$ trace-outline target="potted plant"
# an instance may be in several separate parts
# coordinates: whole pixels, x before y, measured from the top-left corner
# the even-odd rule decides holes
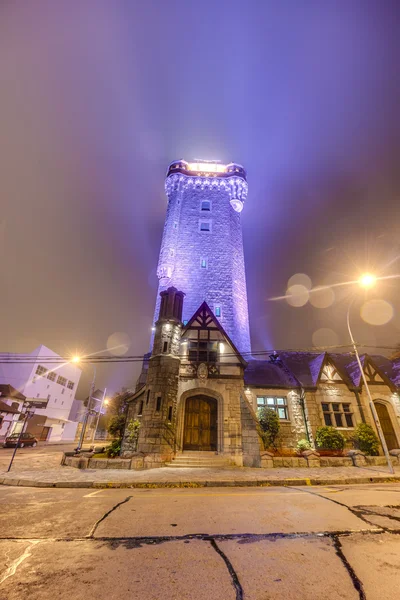
[[[342,456],[346,440],[342,433],[333,427],[329,426],[318,427],[316,431],[315,441],[318,452],[321,456]]]
[[[307,451],[311,449],[311,445],[309,441],[306,439],[302,439],[298,441],[296,448],[297,454],[301,455],[303,453],[301,452]]]

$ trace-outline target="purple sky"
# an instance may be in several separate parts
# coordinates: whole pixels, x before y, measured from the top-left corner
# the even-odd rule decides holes
[[[307,273],[315,284],[351,279],[367,266],[388,274],[400,272],[400,197],[400,124],[399,29],[400,5],[397,0],[273,1],[266,0],[189,2],[101,0],[13,2],[4,0],[0,6],[0,191],[1,351],[29,352],[41,342],[63,355],[74,351],[93,352],[105,349],[110,334],[124,331],[132,341],[128,354],[140,354],[147,350],[157,282],[155,273],[166,207],[163,189],[166,165],[174,159],[198,157],[240,162],[248,169],[249,197],[242,215],[253,349],[311,347],[316,329],[332,328],[341,345],[348,341],[343,323],[349,291],[338,293],[331,308],[291,308],[285,301],[269,302],[268,297],[285,294],[288,279],[297,272]],[[399,281],[390,283],[381,284],[374,294],[391,302],[396,313],[389,325],[375,328],[362,322],[354,308],[354,331],[361,342],[392,346],[400,341]],[[113,389],[135,381],[136,365],[119,365],[100,369],[99,383]],[[88,383],[84,376],[81,394]]]

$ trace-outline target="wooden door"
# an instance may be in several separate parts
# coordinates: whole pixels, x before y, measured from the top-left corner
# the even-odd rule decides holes
[[[398,448],[398,444],[396,436],[389,413],[387,408],[383,403],[376,402],[375,406],[379,419],[388,449],[389,450],[396,448]]]
[[[42,431],[39,438],[40,441],[46,441],[48,437],[50,429],[50,427],[43,427]]]
[[[184,431],[184,440],[183,449],[203,451],[217,450],[217,400],[205,396],[197,396],[186,399]]]

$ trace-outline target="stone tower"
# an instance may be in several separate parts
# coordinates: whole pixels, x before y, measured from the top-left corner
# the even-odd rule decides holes
[[[206,161],[191,163],[181,160],[171,163],[167,172],[165,188],[168,199],[168,205],[157,271],[159,285],[154,322],[158,317],[162,291],[172,286],[186,293],[182,319],[185,324],[204,301],[206,302],[241,353],[250,353],[250,340],[247,297],[241,223],[241,215],[248,189],[245,170],[242,166],[232,163],[225,165],[218,162]]]

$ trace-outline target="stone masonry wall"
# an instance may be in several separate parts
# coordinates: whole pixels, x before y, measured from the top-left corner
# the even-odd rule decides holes
[[[215,178],[199,177],[181,177],[176,185],[169,187],[169,206],[166,219],[165,228],[175,233],[169,236],[165,231],[159,259],[165,260],[171,274],[171,278],[160,280],[155,313],[155,321],[158,317],[160,301],[159,292],[172,285],[185,293],[182,319],[188,321],[205,300],[214,313],[216,305],[221,308],[221,315],[218,319],[239,350],[243,352],[250,352],[250,341],[247,298],[240,214],[235,211],[230,204],[231,193],[227,187]],[[211,211],[201,211],[201,200],[209,200],[211,204]],[[210,221],[210,231],[200,231],[200,221]],[[201,259],[206,260],[207,268],[202,268]]]

